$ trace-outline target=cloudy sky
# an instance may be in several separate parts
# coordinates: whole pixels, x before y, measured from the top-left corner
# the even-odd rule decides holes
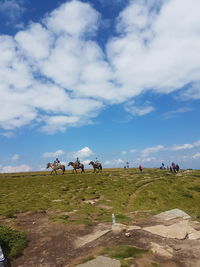
[[[78,157],[86,164],[96,157],[107,167],[122,167],[127,160],[131,166],[136,166],[140,163],[145,167],[159,167],[163,161],[169,165],[172,160],[184,168],[200,168],[200,105],[200,0],[194,0],[96,0],[80,1],[0,0],[0,47],[1,51],[0,64],[0,140],[1,144],[0,159],[0,172],[43,170],[47,162],[53,161],[57,157],[65,163]]]

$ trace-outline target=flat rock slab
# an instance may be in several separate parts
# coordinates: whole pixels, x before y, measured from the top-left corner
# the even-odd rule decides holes
[[[191,240],[196,240],[200,239],[200,231],[196,231],[192,232],[192,233],[188,235],[188,239]]]
[[[143,228],[143,230],[150,232],[153,234],[154,234],[167,238],[181,239],[185,239],[187,235],[192,233],[196,230],[189,225],[188,221],[183,220],[181,222],[173,224],[169,226],[159,225],[148,227]]]
[[[93,232],[93,233],[80,237],[76,240],[75,241],[75,247],[78,248],[83,246],[95,240],[96,240],[107,233],[111,231],[111,230],[108,229],[104,230],[100,230],[98,229]]]
[[[128,226],[127,231],[140,230],[141,228],[142,227],[135,225],[131,225],[133,226]]]
[[[112,225],[112,232],[116,234],[120,233],[121,232],[126,230],[127,228],[127,226],[123,224],[116,223]]]
[[[164,247],[156,243],[151,242],[151,248],[152,252],[159,255],[160,256],[162,256],[170,259],[171,258],[173,257],[173,249],[171,247],[167,246]]]
[[[77,265],[77,267],[120,267],[121,265],[120,261],[119,260],[111,259],[112,258],[102,256],[98,256],[97,258],[87,262],[83,264]]]
[[[186,219],[190,219],[191,218],[188,214],[183,211],[179,209],[174,209],[164,212],[161,213],[154,216],[156,219],[165,220],[163,221],[167,220],[166,221],[178,218]]]

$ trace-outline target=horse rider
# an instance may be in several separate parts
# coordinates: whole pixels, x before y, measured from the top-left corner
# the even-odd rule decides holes
[[[57,167],[58,166],[60,165],[60,161],[57,157],[55,161],[54,159],[54,163]]]
[[[80,161],[78,156],[75,162],[79,167],[80,165]]]
[[[95,164],[99,164],[99,161],[97,157],[96,158],[94,162]]]

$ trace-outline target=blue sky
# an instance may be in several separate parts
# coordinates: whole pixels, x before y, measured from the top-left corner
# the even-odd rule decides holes
[[[200,168],[200,126],[199,122],[200,110],[200,19],[199,14],[200,4],[199,0],[141,0],[133,1],[112,0],[78,1],[0,0],[0,45],[1,49],[0,68],[0,100],[1,104],[0,125],[0,140],[1,144],[0,161],[0,172],[31,171],[44,170],[47,162],[52,162],[57,156],[65,164],[79,156],[82,162],[86,164],[97,157],[105,167],[123,167],[126,161],[130,161],[130,167],[141,164],[145,167],[159,167],[163,161],[168,166],[173,160],[183,168]]]

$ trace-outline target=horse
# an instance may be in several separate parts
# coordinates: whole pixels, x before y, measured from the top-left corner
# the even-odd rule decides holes
[[[78,164],[74,162],[70,162],[69,161],[68,166],[72,166],[73,168],[73,172],[77,173],[77,169],[81,169],[81,173],[85,172],[84,168],[84,164],[80,163],[81,164]]]
[[[92,165],[94,169],[94,172],[97,172],[98,169],[98,172],[102,172],[102,167],[101,163],[96,163],[92,161],[90,161],[89,165]]]
[[[52,171],[51,170],[50,176],[54,171],[57,176],[57,170],[61,169],[62,170],[62,174],[64,174],[65,170],[65,165],[62,164],[58,165],[57,165],[53,163],[47,163],[46,169],[47,168],[51,167]]]

